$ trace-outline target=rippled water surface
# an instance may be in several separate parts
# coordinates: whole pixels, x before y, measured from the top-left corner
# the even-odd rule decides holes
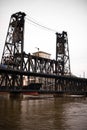
[[[66,98],[62,97],[56,98],[47,98],[37,99],[21,98],[22,99],[8,98],[5,94],[5,96],[0,95],[0,130],[87,130],[87,98]]]

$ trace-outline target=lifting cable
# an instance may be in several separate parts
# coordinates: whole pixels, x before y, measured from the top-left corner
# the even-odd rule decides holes
[[[48,27],[41,24],[34,19],[27,15],[26,20],[27,20],[35,25],[36,25],[42,28],[52,32],[56,33],[57,31]]]

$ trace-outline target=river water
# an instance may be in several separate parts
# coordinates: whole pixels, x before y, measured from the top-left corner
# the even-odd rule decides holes
[[[87,98],[65,97],[67,98],[62,97],[54,98],[45,98],[37,99],[23,98],[11,98],[5,95],[0,95],[0,130],[87,130]]]

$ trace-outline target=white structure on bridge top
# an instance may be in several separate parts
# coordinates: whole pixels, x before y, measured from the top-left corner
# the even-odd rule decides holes
[[[33,55],[36,56],[44,58],[50,59],[51,56],[52,55],[46,52],[40,51],[37,52],[34,52]]]

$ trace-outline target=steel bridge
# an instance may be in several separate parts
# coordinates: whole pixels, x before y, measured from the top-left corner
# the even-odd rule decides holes
[[[0,91],[3,92],[16,92],[18,93],[36,91],[39,93],[50,93],[57,94],[61,93],[76,94],[86,94],[87,92],[87,79],[74,76],[72,76],[70,66],[69,50],[68,43],[68,39],[67,32],[57,33],[56,34],[56,60],[54,60],[46,58],[42,58],[42,57],[29,54],[26,54],[24,51],[24,25],[26,14],[22,12],[19,12],[12,15],[10,21],[7,34],[4,48],[1,61],[0,70]],[[42,84],[40,89],[38,90],[28,89],[24,89],[32,83],[38,83]],[[26,85],[25,83],[26,80]]]

